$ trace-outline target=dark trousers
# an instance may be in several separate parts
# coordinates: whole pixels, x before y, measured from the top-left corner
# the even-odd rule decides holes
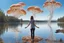
[[[31,28],[31,39],[34,39],[35,34],[34,31],[35,33],[35,28]]]

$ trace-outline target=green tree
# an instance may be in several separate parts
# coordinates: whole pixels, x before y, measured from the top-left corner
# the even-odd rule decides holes
[[[0,8],[0,22],[4,22],[5,21],[4,17],[5,19],[5,14]]]
[[[60,22],[64,22],[64,16],[60,18],[56,21]]]

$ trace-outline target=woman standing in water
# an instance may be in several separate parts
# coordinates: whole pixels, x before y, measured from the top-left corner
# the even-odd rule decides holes
[[[35,27],[39,28],[39,27],[35,25],[34,17],[32,16],[31,16],[29,24],[28,23],[27,27],[24,28],[27,28],[31,23],[31,39],[35,39],[34,38]]]

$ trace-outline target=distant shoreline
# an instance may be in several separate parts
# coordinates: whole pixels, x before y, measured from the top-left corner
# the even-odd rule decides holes
[[[15,21],[16,22],[12,22],[14,21],[10,22],[12,21],[8,22],[0,22],[0,24],[3,23],[13,23],[13,24],[16,23],[28,22],[30,21],[28,20],[23,20],[19,22]],[[35,20],[35,22],[49,22],[46,20]],[[51,22],[58,22],[56,20],[52,20]]]
[[[37,22],[49,22],[46,20],[34,20]],[[25,20],[22,22],[29,22],[29,20]],[[51,22],[58,22],[56,20],[52,20]]]

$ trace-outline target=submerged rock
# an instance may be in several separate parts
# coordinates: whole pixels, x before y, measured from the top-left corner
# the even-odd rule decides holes
[[[48,43],[64,43],[62,39],[58,40],[54,40],[46,39],[45,41]]]
[[[64,29],[62,30],[58,29],[57,31],[56,29],[56,33],[61,33],[59,32],[64,33]]]
[[[43,38],[36,36],[35,36],[33,41],[31,38],[31,36],[26,36],[22,38],[23,42],[24,43],[28,43],[26,42],[31,43],[38,43],[39,41],[43,40]]]

